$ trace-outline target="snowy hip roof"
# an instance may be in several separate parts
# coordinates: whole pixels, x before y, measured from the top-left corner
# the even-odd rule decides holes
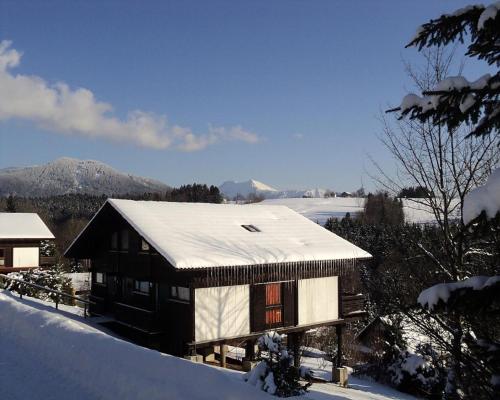
[[[370,254],[313,222],[285,206],[261,206],[226,204],[182,203],[109,199],[107,202],[161,254],[175,267],[181,269],[278,263],[359,258],[370,258]]]
[[[36,213],[0,213],[0,239],[54,239],[54,236]]]

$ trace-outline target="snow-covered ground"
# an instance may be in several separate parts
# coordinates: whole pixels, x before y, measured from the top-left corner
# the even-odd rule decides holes
[[[112,336],[100,329],[91,320],[84,320],[79,314],[79,308],[65,306],[56,311],[53,304],[27,298],[20,299],[7,291],[0,290],[0,391],[2,400],[105,399],[269,399],[273,397],[244,382],[242,374],[238,372],[192,362],[140,347]],[[387,387],[361,379],[350,377],[350,388],[342,388],[330,383],[316,383],[304,398],[319,400],[362,400],[415,399]],[[331,364],[319,358],[304,358],[304,364],[321,372],[328,380]]]
[[[363,211],[365,198],[345,198],[337,197],[335,198],[295,198],[273,199],[268,199],[256,204],[269,205],[284,205],[312,220],[322,225],[330,218],[343,218],[348,212],[352,215]],[[435,218],[430,209],[424,205],[416,203],[410,199],[403,199],[403,208],[406,222],[413,223],[433,223]]]

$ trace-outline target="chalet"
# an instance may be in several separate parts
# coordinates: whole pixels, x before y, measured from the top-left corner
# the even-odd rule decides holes
[[[53,262],[53,257],[41,257],[40,248],[40,242],[43,240],[53,240],[54,236],[37,214],[31,213],[0,213],[0,273],[6,273],[14,271],[37,267]]]
[[[150,343],[171,354],[180,355],[200,353],[219,344],[222,352],[226,344],[246,344],[247,356],[251,359],[256,338],[268,329],[286,333],[289,341],[296,348],[304,331],[321,326],[336,325],[340,339],[342,325],[359,315],[363,306],[358,271],[360,264],[370,259],[370,254],[284,206],[182,203],[109,199],[65,252],[67,257],[91,260],[92,281],[91,292],[91,313],[111,316],[118,322],[150,337]]]

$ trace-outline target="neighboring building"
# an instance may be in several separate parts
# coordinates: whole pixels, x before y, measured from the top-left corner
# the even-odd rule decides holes
[[[53,240],[54,236],[37,214],[31,213],[0,213],[0,273],[6,273],[14,271],[37,267],[53,262],[53,257],[43,257],[40,253],[40,242],[43,240]]]
[[[362,313],[363,298],[360,294],[359,265],[372,257],[368,253],[286,207],[225,204],[176,203],[109,199],[66,251],[66,257],[91,260],[92,283],[90,299],[95,303],[91,305],[91,313],[110,315],[118,322],[132,328],[150,338],[150,344],[175,355],[185,355],[221,344],[241,344],[246,341],[247,349],[252,349],[254,340],[265,331],[270,329],[283,333],[297,346],[303,333],[312,328],[330,325],[341,326]]]

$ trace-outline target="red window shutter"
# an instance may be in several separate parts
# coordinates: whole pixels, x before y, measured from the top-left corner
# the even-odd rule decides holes
[[[272,284],[267,284],[266,287],[266,306],[274,305],[278,305],[281,304],[281,284],[279,283],[274,283]]]

